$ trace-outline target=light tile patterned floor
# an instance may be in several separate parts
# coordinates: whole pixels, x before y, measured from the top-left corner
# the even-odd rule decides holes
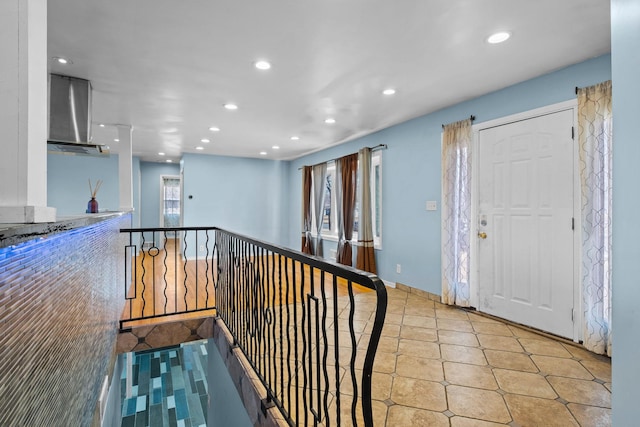
[[[479,426],[610,426],[611,388],[611,370],[610,359],[593,354],[580,347],[540,335],[531,331],[470,312],[450,307],[398,289],[388,289],[389,302],[387,316],[375,364],[373,378],[374,416],[375,426],[447,426],[456,427]]]

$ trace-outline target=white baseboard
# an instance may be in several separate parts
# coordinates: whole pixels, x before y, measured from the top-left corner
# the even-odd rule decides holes
[[[391,282],[383,279],[381,279],[385,285],[386,286],[392,288],[396,288],[396,284],[395,282]]]

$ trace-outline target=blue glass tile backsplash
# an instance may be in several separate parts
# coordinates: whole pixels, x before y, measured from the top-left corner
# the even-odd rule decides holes
[[[115,357],[114,350],[119,317],[123,306],[124,283],[124,241],[118,230],[131,225],[131,215],[119,215],[85,227],[53,234],[8,247],[0,249],[0,425],[63,425],[86,426],[92,423],[101,386]]]

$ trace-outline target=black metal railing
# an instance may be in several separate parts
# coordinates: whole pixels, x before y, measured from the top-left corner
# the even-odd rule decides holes
[[[196,310],[215,307],[218,318],[222,320],[266,390],[265,408],[275,404],[290,425],[320,425],[327,426],[356,425],[373,426],[371,384],[374,360],[386,314],[387,296],[384,284],[374,275],[224,230],[212,228],[180,228],[169,230],[178,233],[179,246],[185,263],[199,261],[193,254],[193,245],[205,255],[200,268],[206,277],[200,287],[213,295],[214,305],[195,305]],[[184,308],[194,307],[193,300],[194,284],[187,285],[187,280],[194,280],[192,266],[183,268],[185,276]],[[158,233],[164,237],[165,230],[156,229],[132,230],[121,230],[131,234]],[[167,256],[168,248],[156,251],[152,247],[140,253],[153,252],[157,258]],[[129,251],[135,251],[134,237],[130,237]],[[131,277],[145,277],[138,272],[131,271]],[[204,239],[208,243],[194,243],[197,235],[200,242]],[[211,239],[215,229],[215,239]]]
[[[214,263],[215,227],[192,227],[190,228],[155,228],[121,229],[121,233],[128,233],[128,244],[125,248],[125,307],[120,323],[121,330],[141,320],[158,318],[181,314],[215,309],[214,288]]]

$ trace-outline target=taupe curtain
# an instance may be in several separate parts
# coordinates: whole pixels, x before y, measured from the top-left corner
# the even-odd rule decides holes
[[[610,80],[596,85],[578,90],[578,132],[582,205],[582,274],[584,329],[583,346],[596,353],[611,355],[612,345],[611,303],[612,207],[612,152],[613,146],[612,123],[612,85]]]
[[[358,269],[377,274],[374,245],[371,194],[371,149],[367,147],[360,149],[358,155],[359,171],[360,175],[359,182],[359,216],[358,243],[356,266]]]
[[[323,163],[313,166],[313,188],[316,232],[314,254],[321,257],[323,256],[322,238],[321,235],[323,225],[324,207],[326,191],[327,169],[327,163]]]
[[[470,286],[469,282],[470,264],[470,231],[471,209],[471,169],[472,121],[468,119],[444,126],[443,135],[442,158],[442,200],[443,218],[442,241],[442,302],[449,305],[470,306]]]
[[[356,197],[357,166],[358,154],[352,154],[336,160],[336,195],[338,235],[338,244],[337,248],[336,261],[342,264],[351,266],[353,262],[352,257],[352,252],[351,241],[353,234],[354,217]]]
[[[301,252],[308,254],[313,254],[313,249],[311,239],[312,218],[311,213],[311,201],[312,179],[312,170],[311,166],[304,166],[302,170],[302,239]]]

